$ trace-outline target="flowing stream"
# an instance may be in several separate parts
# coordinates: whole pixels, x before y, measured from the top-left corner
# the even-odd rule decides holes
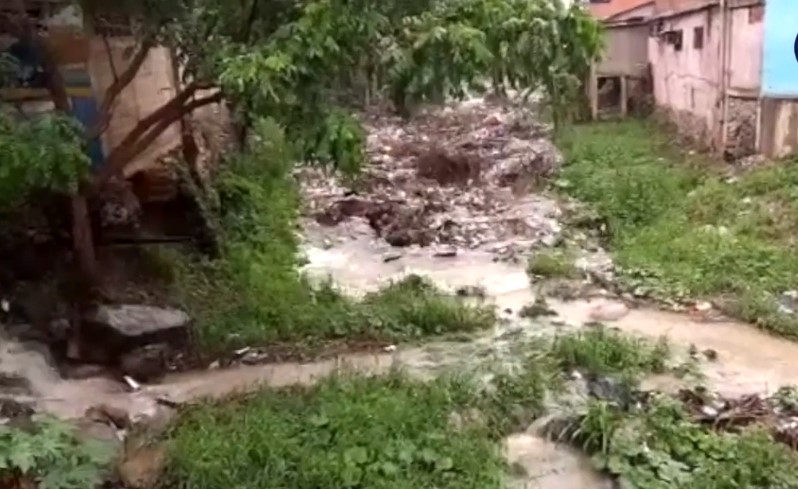
[[[36,402],[40,408],[65,418],[80,418],[90,406],[103,403],[127,410],[135,418],[144,419],[157,416],[161,409],[154,399],[164,398],[177,402],[186,402],[208,397],[217,398],[267,385],[275,387],[308,383],[343,368],[378,374],[398,365],[421,376],[473,363],[481,351],[510,351],[501,345],[512,340],[503,334],[512,329],[530,336],[553,333],[564,322],[574,327],[584,324],[595,302],[579,301],[551,304],[563,321],[512,319],[470,342],[434,342],[417,347],[400,347],[393,353],[357,354],[311,363],[281,363],[182,373],[170,375],[160,384],[146,386],[133,393],[111,379],[62,380],[47,361],[45,355],[13,341],[5,341],[0,352],[0,367],[4,373],[19,372],[29,380],[33,393],[16,397]],[[611,324],[625,332],[656,337],[666,334],[675,345],[714,349],[718,354],[717,361],[703,365],[709,384],[724,394],[771,392],[798,377],[798,344],[775,338],[749,326],[733,322],[705,323],[693,321],[690,316],[651,309],[633,309]],[[355,239],[331,249],[310,246],[306,250],[309,260],[306,271],[319,277],[331,276],[354,295],[375,289],[387,281],[412,272],[428,276],[444,288],[479,285],[499,308],[515,311],[535,298],[522,266],[497,262],[486,252],[462,252],[455,257],[439,258],[422,249],[407,253],[399,259],[387,262],[364,241]],[[507,459],[524,467],[528,476],[514,481],[515,487],[574,488],[605,487],[606,481],[592,471],[586,461],[569,450],[542,439],[532,433],[518,433],[507,438]]]
[[[4,380],[22,376],[29,384],[26,390],[3,388],[15,400],[33,402],[40,409],[66,419],[82,419],[87,409],[100,403],[127,411],[134,420],[167,419],[170,412],[157,399],[188,403],[202,398],[219,398],[265,385],[275,387],[309,383],[343,368],[376,375],[398,366],[423,379],[450,368],[459,370],[476,365],[486,352],[496,359],[512,361],[512,344],[520,338],[554,334],[563,328],[582,328],[596,307],[619,307],[609,299],[548,302],[560,317],[552,318],[520,319],[517,312],[536,298],[523,265],[497,259],[497,249],[529,249],[532,242],[545,242],[560,231],[555,202],[529,193],[515,200],[507,188],[498,183],[508,170],[525,169],[528,154],[551,152],[552,143],[542,140],[523,142],[511,128],[508,113],[486,114],[484,104],[470,104],[464,114],[448,110],[440,121],[429,120],[414,128],[398,120],[374,129],[368,144],[377,174],[371,196],[353,204],[371,205],[386,192],[391,192],[391,211],[401,217],[406,210],[445,209],[421,222],[441,230],[445,222],[455,222],[465,234],[448,238],[459,239],[457,253],[439,253],[432,247],[406,247],[400,252],[374,237],[374,230],[361,220],[348,218],[327,229],[306,221],[304,253],[308,257],[304,272],[321,279],[329,277],[349,294],[360,295],[411,273],[427,276],[444,289],[478,286],[485,290],[486,300],[495,304],[503,318],[493,329],[467,342],[434,341],[420,346],[397,345],[394,351],[375,354],[354,354],[312,363],[282,363],[207,370],[168,375],[160,384],[143,386],[134,392],[113,379],[99,377],[82,380],[63,380],[42,350],[7,339],[0,342],[0,374]],[[656,337],[666,335],[676,347],[715,350],[718,360],[701,364],[709,386],[724,394],[770,393],[798,377],[798,345],[736,322],[697,322],[691,316],[639,307],[615,318],[611,325],[627,333]],[[531,432],[514,434],[506,439],[507,460],[523,467],[526,475],[512,479],[513,488],[577,489],[609,487],[610,482],[593,471],[586,460],[565,447],[556,445]],[[454,148],[462,140],[477,149],[481,158],[495,162],[483,186],[432,188],[413,176],[413,156],[403,156],[401,137],[413,143],[449,137]],[[315,183],[304,181],[306,199],[317,211],[340,202],[343,193],[323,174]],[[403,226],[417,222],[410,220],[390,222],[384,229],[402,237]],[[540,159],[556,165],[556,157]],[[443,119],[456,116],[462,119],[451,122]]]

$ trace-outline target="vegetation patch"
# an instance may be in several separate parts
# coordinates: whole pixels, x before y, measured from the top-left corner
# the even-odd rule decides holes
[[[613,247],[627,286],[656,296],[731,298],[731,310],[767,329],[789,336],[798,337],[798,321],[792,316],[779,313],[779,296],[797,287],[798,257],[794,243],[798,239],[797,202],[798,167],[788,162],[754,169],[732,179],[712,170],[706,159],[698,155],[677,152],[668,145],[667,134],[643,120],[583,125],[573,128],[560,139],[568,161],[561,177],[569,184],[562,186],[574,196],[593,205],[607,220]]]
[[[170,477],[183,488],[224,489],[232,487],[264,488],[283,487],[314,489],[321,487],[353,488],[362,487],[397,488],[435,487],[442,488],[501,488],[504,463],[500,447],[483,422],[455,423],[451,417],[469,396],[467,385],[442,380],[426,383],[412,381],[399,373],[380,378],[348,377],[331,378],[311,388],[300,388],[278,391],[267,390],[232,404],[203,406],[188,413],[174,431]]]
[[[250,146],[248,152],[231,161],[218,183],[218,205],[225,242],[221,259],[213,261],[175,257],[174,292],[197,319],[199,344],[207,351],[273,342],[308,342],[341,339],[395,341],[453,332],[469,332],[492,326],[496,318],[491,307],[467,304],[455,295],[445,293],[418,276],[410,276],[358,301],[343,295],[330,283],[314,284],[300,273],[296,231],[298,198],[295,184],[288,174],[292,161],[280,129],[269,121],[260,124],[258,136]]]
[[[536,276],[546,278],[566,278],[570,279],[579,278],[579,272],[574,263],[574,257],[562,250],[550,249],[552,250],[541,250],[535,253],[530,259],[527,268],[527,273],[532,276]]]
[[[663,373],[667,367],[666,363],[670,356],[670,346],[664,337],[654,344],[644,339],[620,334],[599,325],[589,330],[568,335],[559,336],[554,340],[551,353],[558,363],[560,368],[567,371],[577,369],[597,375],[619,375],[629,378],[635,378],[648,373]]]
[[[567,385],[564,369],[577,357],[579,363],[590,364],[572,351],[597,351],[602,344],[618,351],[613,356],[591,363],[614,371],[658,369],[653,346],[645,346],[650,358],[643,359],[640,352],[624,342],[625,347],[612,346],[618,339],[591,334],[577,337],[567,346],[542,339],[514,344],[514,363],[488,361],[473,372],[424,382],[398,370],[381,377],[338,375],[312,386],[262,391],[251,396],[190,408],[171,432],[168,483],[182,488],[275,487],[315,488],[320,487],[364,487],[409,488],[413,487],[472,488],[502,487],[506,469],[502,454],[501,437],[526,428],[546,411],[547,399],[563,392]]]
[[[606,401],[592,401],[573,435],[574,440],[586,451],[593,454],[597,467],[618,477],[631,487],[660,488],[665,489],[702,487],[717,489],[748,487],[798,488],[798,459],[786,445],[776,444],[766,432],[754,427],[737,432],[720,432],[711,430],[692,419],[679,401],[663,396],[657,396],[644,406],[623,412]]]
[[[78,439],[70,426],[60,421],[48,418],[34,420],[26,427],[0,426],[0,486],[5,487],[37,487],[43,489],[80,489],[96,487],[104,478],[113,453],[106,444],[98,442],[83,442]]]

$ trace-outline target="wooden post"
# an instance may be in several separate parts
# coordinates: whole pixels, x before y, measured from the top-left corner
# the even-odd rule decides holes
[[[598,120],[598,79],[596,71],[595,63],[591,63],[588,86],[588,94],[590,102],[590,106],[591,120]]]
[[[620,75],[620,109],[622,117],[626,117],[628,112],[628,79],[626,75]]]

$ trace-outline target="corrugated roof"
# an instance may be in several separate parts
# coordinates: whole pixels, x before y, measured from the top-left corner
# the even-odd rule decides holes
[[[592,3],[588,5],[589,11],[596,17],[600,19],[608,19],[628,11],[654,2],[654,0],[611,0],[606,3]]]

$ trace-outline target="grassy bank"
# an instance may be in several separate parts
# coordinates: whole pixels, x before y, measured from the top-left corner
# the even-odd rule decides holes
[[[462,374],[421,383],[398,371],[383,377],[341,376],[327,379],[314,386],[266,391],[223,403],[205,404],[189,409],[171,431],[165,486],[189,489],[225,489],[230,487],[315,489],[325,487],[404,489],[423,487],[478,489],[506,487],[507,474],[519,475],[518,467],[508,468],[502,457],[502,436],[525,429],[544,412],[546,396],[559,393],[574,368],[587,376],[602,374],[625,379],[628,386],[649,373],[663,371],[668,354],[664,343],[650,344],[599,328],[549,341],[538,341],[524,346],[525,362],[511,372],[499,366],[486,365],[492,376]],[[626,480],[632,487],[679,488],[798,487],[798,465],[793,453],[786,445],[774,443],[768,434],[753,427],[736,432],[721,432],[695,422],[676,400],[661,396],[621,408],[628,390],[615,389],[618,400],[590,400],[571,418],[551,425],[551,434],[586,451],[601,470]]]
[[[482,489],[503,487],[506,470],[501,444],[502,435],[525,428],[544,412],[544,399],[552,392],[559,392],[567,375],[574,368],[629,374],[629,380],[660,367],[662,350],[601,329],[549,342],[540,341],[525,346],[523,361],[511,372],[501,367],[487,364],[474,375],[463,374],[422,383],[399,371],[379,378],[343,375],[325,380],[314,386],[265,391],[230,402],[207,404],[188,410],[172,431],[167,487],[207,489],[289,487],[298,489],[374,487],[392,489],[424,487]],[[483,373],[490,373],[491,381],[485,385]]]
[[[703,157],[684,153],[667,140],[668,133],[647,122],[627,121],[576,126],[559,141],[568,158],[562,176],[569,192],[575,197],[593,205],[608,221],[612,244],[617,261],[625,270],[624,279],[634,286],[642,285],[661,295],[681,295],[699,298],[724,299],[737,314],[768,329],[787,336],[798,337],[798,322],[778,312],[777,296],[798,286],[798,252],[794,245],[798,237],[798,166],[792,162],[755,169],[733,179],[720,175],[717,164],[710,163]]]
[[[219,210],[224,241],[221,259],[213,261],[174,257],[171,261],[177,263],[173,287],[175,294],[196,319],[198,339],[204,350],[212,352],[248,345],[260,345],[284,342],[300,345],[340,339],[396,341],[452,332],[468,332],[491,326],[495,319],[492,310],[466,305],[417,277],[411,277],[358,301],[343,296],[330,284],[312,284],[298,272],[297,227],[298,192],[290,175],[292,160],[280,130],[274,124],[264,123],[259,129],[259,138],[253,141],[247,153],[231,160],[217,182]]]

